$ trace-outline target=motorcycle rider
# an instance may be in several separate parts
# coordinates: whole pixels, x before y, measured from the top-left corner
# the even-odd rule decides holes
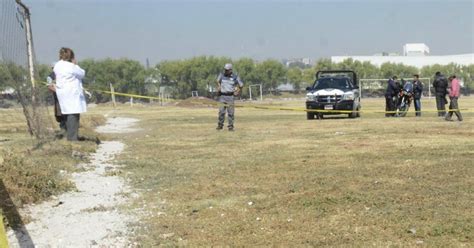
[[[398,88],[398,93],[399,91],[397,102],[397,108],[399,108],[402,103],[402,99],[404,95],[409,94],[411,94],[413,90],[413,85],[410,81],[406,81],[403,79],[401,79],[401,83],[397,84]]]
[[[405,116],[411,103],[413,95],[413,85],[410,81],[406,81],[403,79],[401,79],[402,83],[399,92],[397,104],[397,108],[399,112],[399,116]]]

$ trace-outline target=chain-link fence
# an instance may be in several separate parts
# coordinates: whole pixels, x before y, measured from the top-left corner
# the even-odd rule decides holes
[[[48,116],[44,95],[41,95],[40,88],[35,82],[37,75],[35,71],[35,64],[33,38],[31,30],[30,15],[29,9],[19,0],[1,0],[0,5],[0,105],[7,106],[18,103],[21,105],[28,129],[30,134],[39,139],[43,139],[47,137],[52,123]]]

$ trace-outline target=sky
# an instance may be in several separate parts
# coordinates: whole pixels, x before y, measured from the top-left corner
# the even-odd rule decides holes
[[[22,0],[30,8],[35,49],[38,62],[50,63],[56,60],[59,48],[63,46],[72,48],[79,60],[87,58],[101,59],[106,58],[131,58],[144,64],[147,58],[152,65],[161,61],[191,58],[195,56],[224,56],[234,58],[248,57],[258,60],[270,59],[305,58],[316,59],[339,55],[371,55],[383,52],[401,52],[404,43],[424,43],[429,46],[432,55],[474,53],[474,0],[424,0],[399,0],[395,1],[387,0],[255,0],[107,0]]]

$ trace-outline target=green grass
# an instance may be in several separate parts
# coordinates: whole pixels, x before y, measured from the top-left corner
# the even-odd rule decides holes
[[[472,208],[474,204],[473,190],[474,132],[473,123],[474,98],[460,98],[460,108],[469,108],[470,112],[464,111],[465,122],[447,122],[436,117],[434,112],[423,113],[423,118],[415,118],[412,111],[406,118],[384,118],[382,113],[364,113],[361,119],[332,118],[307,122],[304,112],[281,111],[241,108],[236,109],[236,132],[215,131],[217,110],[213,108],[182,108],[172,107],[120,106],[114,114],[139,118],[142,130],[136,133],[115,136],[127,144],[127,150],[118,160],[126,166],[124,170],[142,196],[134,202],[134,207],[143,209],[145,213],[137,227],[139,231],[135,239],[145,247],[158,245],[215,246],[354,246],[358,247],[375,246],[403,247],[420,245],[442,247],[472,246],[474,235]],[[384,99],[363,99],[363,110],[383,111]],[[302,107],[302,102],[273,100],[272,105]],[[423,110],[433,110],[434,101],[426,99],[423,103]],[[110,111],[99,108],[94,111]]]

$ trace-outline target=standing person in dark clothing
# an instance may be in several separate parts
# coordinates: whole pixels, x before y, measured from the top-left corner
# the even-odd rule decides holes
[[[66,119],[64,115],[62,115],[61,110],[57,96],[57,95],[54,89],[55,87],[54,82],[55,84],[56,77],[54,71],[52,71],[47,78],[48,88],[52,93],[53,95],[54,112],[55,118],[59,125],[61,133],[60,132],[59,136],[61,139],[66,132]],[[54,64],[53,67],[54,69]]]
[[[417,74],[414,75],[413,84],[413,89],[414,105],[417,117],[421,116],[421,98],[423,89],[423,85],[421,81],[419,79],[419,75]]]
[[[394,100],[399,92],[399,87],[396,82],[397,78],[398,77],[394,76],[388,80],[388,83],[387,88],[385,93],[386,103],[386,111],[385,116],[388,117],[395,116],[396,106],[396,99]]]
[[[436,103],[438,112],[438,117],[444,117],[446,114],[446,110],[445,106],[447,103],[446,97],[447,93],[448,82],[445,76],[441,74],[442,73],[438,71],[437,73],[436,71],[435,77],[433,82],[433,86],[435,90],[436,99]]]
[[[458,99],[460,95],[460,85],[459,81],[454,74],[453,76],[449,77],[450,82],[449,89],[449,94],[450,100],[449,111],[447,115],[446,113],[445,120],[447,121],[451,121],[452,119],[453,112],[455,113],[459,121],[463,120],[458,104]]]

